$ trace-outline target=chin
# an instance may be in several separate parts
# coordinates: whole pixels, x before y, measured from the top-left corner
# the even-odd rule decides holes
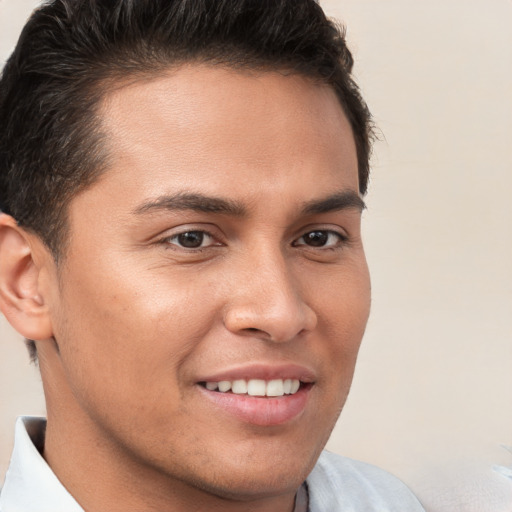
[[[209,481],[196,482],[196,486],[205,492],[230,501],[249,502],[255,500],[261,500],[267,498],[274,498],[281,495],[294,494],[306,478],[312,468],[308,470],[302,471],[298,474],[297,467],[288,469],[290,471],[274,471],[274,466],[270,469],[265,467],[266,471],[247,471],[246,467],[236,475],[219,474],[215,476],[217,480]]]
[[[322,447],[315,449],[310,449],[308,454],[302,450],[286,451],[286,453],[280,453],[270,446],[271,450],[261,450],[251,455],[237,455],[231,452],[229,460],[212,470],[209,475],[205,475],[200,481],[196,481],[196,486],[209,493],[231,501],[249,501],[293,493],[294,494],[307,477],[313,468],[321,451]]]

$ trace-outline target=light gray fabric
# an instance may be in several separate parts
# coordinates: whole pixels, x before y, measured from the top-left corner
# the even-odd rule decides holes
[[[428,467],[417,481],[415,488],[427,512],[512,512],[512,471],[508,472],[506,467],[498,467],[492,468],[488,463],[478,459],[469,461],[446,462],[444,466]]]
[[[416,499],[401,482],[389,474],[373,466],[324,452],[306,482],[309,493],[309,512],[425,512]],[[14,451],[0,497],[0,512],[84,512],[60,482],[40,454],[36,445],[44,439],[45,420],[41,418],[19,418],[16,424]]]
[[[309,502],[307,487],[305,483],[303,483],[297,492],[295,500],[295,506],[293,512],[308,512],[308,500]]]
[[[340,456],[324,451],[320,457],[313,471],[307,479],[309,494],[309,512],[424,512],[423,508],[417,499],[402,482],[390,474],[374,466]]]

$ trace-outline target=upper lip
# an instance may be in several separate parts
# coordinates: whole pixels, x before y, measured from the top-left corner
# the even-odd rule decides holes
[[[252,379],[270,380],[279,379],[297,379],[304,383],[312,383],[316,381],[316,376],[313,370],[303,365],[286,363],[286,364],[251,363],[222,370],[200,377],[197,382],[210,382],[231,381],[243,379],[249,380]]]

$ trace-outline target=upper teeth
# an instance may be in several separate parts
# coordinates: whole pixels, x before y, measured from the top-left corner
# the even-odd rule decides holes
[[[235,394],[247,394],[251,396],[264,396],[273,397],[282,396],[286,394],[295,394],[299,389],[300,385],[300,381],[296,379],[278,379],[266,381],[259,379],[252,379],[248,380],[240,379],[241,380],[212,382],[206,382],[206,388],[209,390],[217,390],[221,392],[226,392],[230,391]]]

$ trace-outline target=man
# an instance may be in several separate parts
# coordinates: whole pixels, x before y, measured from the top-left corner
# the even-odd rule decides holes
[[[32,356],[39,361],[47,407],[47,421],[28,419],[18,421],[15,449],[0,501],[2,511],[287,511],[418,511],[421,507],[404,485],[380,469],[321,452],[348,395],[357,353],[369,313],[370,285],[361,239],[360,221],[367,185],[371,135],[370,116],[351,76],[352,59],[341,32],[328,20],[314,0],[55,0],[33,13],[0,81],[0,305],[5,317],[28,341]]]

